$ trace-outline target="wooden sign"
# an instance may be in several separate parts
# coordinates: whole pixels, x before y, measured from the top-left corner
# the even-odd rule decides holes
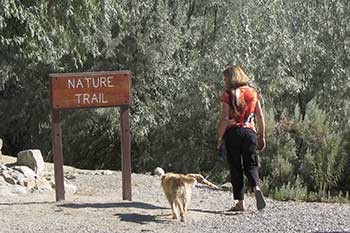
[[[103,107],[110,107],[115,106],[130,105],[131,101],[131,78],[130,71],[109,71],[105,72],[97,72],[75,73],[53,74],[48,75],[51,79],[52,109],[69,109],[80,108]]]
[[[62,137],[60,121],[60,112],[66,109],[83,108],[120,106],[121,149],[122,161],[122,174],[123,200],[132,200],[131,185],[131,140],[130,136],[129,109],[131,102],[131,78],[130,71],[110,71],[108,72],[67,73],[63,74],[50,74],[51,84],[51,104],[52,126],[52,143],[54,159],[54,167],[56,190],[56,201],[65,200],[64,176],[63,167],[63,160]]]

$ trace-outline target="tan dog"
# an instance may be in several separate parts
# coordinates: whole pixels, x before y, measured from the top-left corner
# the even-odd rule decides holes
[[[177,212],[181,213],[180,214],[180,219],[182,222],[186,222],[188,209],[191,199],[192,193],[192,189],[197,182],[205,184],[213,188],[219,188],[207,180],[200,174],[186,174],[188,175],[172,173],[167,173],[162,175],[162,179],[161,184],[167,199],[171,207],[173,219],[177,219]]]

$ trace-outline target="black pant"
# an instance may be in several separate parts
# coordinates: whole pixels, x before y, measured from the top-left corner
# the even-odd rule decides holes
[[[236,127],[227,129],[225,136],[225,142],[227,150],[227,157],[229,165],[231,177],[231,181],[233,189],[233,194],[234,200],[244,200],[244,195],[243,170],[249,183],[252,187],[259,185],[258,164],[257,154],[256,153],[257,137],[256,133],[252,129],[246,128],[234,128]]]

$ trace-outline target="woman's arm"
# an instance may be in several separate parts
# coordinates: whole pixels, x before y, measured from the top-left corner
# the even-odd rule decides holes
[[[227,125],[227,123],[229,119],[229,105],[227,103],[223,102],[222,103],[222,107],[221,116],[218,128],[217,148],[219,149],[222,143],[223,138]]]
[[[261,106],[260,101],[257,101],[256,107],[255,109],[255,113],[257,118],[258,130],[258,141],[257,150],[261,151],[264,150],[266,144],[265,139],[265,121],[263,112]]]

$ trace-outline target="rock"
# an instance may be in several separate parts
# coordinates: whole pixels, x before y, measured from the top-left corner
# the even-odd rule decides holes
[[[76,185],[75,185],[69,181],[65,176],[64,179],[64,184],[65,194],[70,195],[72,195],[76,193],[77,189]],[[48,181],[47,181],[50,185],[52,188],[53,191],[56,187],[54,177],[47,177]]]
[[[25,178],[23,174],[18,174],[17,179],[16,177],[17,183],[16,184],[23,186],[24,186],[24,182]]]
[[[155,174],[153,175],[162,176],[166,173],[165,172],[162,168],[158,167],[156,168],[155,169],[153,173]]]
[[[71,174],[65,174],[64,177],[69,180],[72,180],[77,178],[75,175]]]
[[[232,191],[232,184],[230,183],[227,183],[220,185],[220,188],[223,190],[228,191]]]
[[[65,194],[70,195],[74,195],[72,194],[76,193],[77,189],[77,187],[69,181],[66,179],[64,180]]]
[[[13,177],[9,176],[7,176],[6,178],[5,176],[5,181],[8,183],[13,185],[17,183],[17,182]]]
[[[24,182],[24,186],[28,188],[28,189],[32,189],[35,188],[36,183],[35,182],[34,180],[25,180]]]
[[[24,178],[28,178],[34,180],[37,176],[35,172],[30,168],[26,166],[13,166],[15,167],[11,167],[15,170],[21,172],[24,176]]]
[[[27,194],[27,189],[18,185],[13,184],[16,182],[16,181],[10,177],[8,178],[6,178],[2,176],[0,176],[0,197],[4,197],[16,195],[23,195]],[[10,181],[10,183],[7,182],[6,179]]]
[[[20,195],[26,195],[28,192],[26,188],[18,185],[0,185],[0,196]]]
[[[36,174],[29,168],[25,166],[18,166],[12,167],[14,168],[4,166],[0,166],[0,175],[3,179],[2,180],[8,182],[6,183],[11,184],[13,185],[18,184],[22,186],[26,186],[26,183],[28,183],[35,180],[36,176]]]
[[[114,173],[110,170],[103,170],[102,173],[104,175],[111,175]]]
[[[13,185],[17,183],[17,180],[14,178],[12,176],[9,171],[10,170],[3,170],[2,175],[2,176],[7,183],[12,184],[13,184]]]
[[[8,169],[4,164],[0,164],[0,173],[1,175],[3,170],[7,170]]]
[[[42,156],[40,150],[23,150],[25,151],[20,151],[17,155],[17,165],[21,165],[26,166],[30,168],[38,174],[42,173],[42,172],[44,169],[44,161]]]
[[[35,185],[33,189],[32,187],[32,192],[47,193],[49,193],[53,191],[51,184],[44,178],[40,177],[35,180]]]
[[[21,186],[17,185],[16,185],[12,187],[11,193],[18,195],[26,195],[28,193],[27,189]]]
[[[5,184],[5,180],[3,176],[0,176],[0,186],[4,184]]]

